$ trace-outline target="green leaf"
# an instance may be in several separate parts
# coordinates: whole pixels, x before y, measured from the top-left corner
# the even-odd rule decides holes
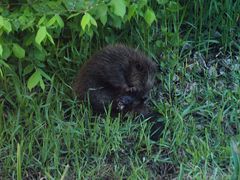
[[[108,8],[106,4],[102,4],[96,7],[96,13],[95,13],[97,18],[99,18],[107,15],[107,12]]]
[[[23,74],[24,76],[32,72],[34,68],[35,67],[31,64],[27,66],[24,68]]]
[[[62,19],[59,15],[55,15],[57,22],[60,28],[63,28],[64,27],[64,23]]]
[[[130,20],[134,15],[137,9],[137,5],[136,4],[132,4],[129,8],[127,18],[128,16],[128,20]]]
[[[36,43],[40,45],[41,43],[47,35],[47,31],[45,26],[41,26],[43,27],[40,27],[35,38]]]
[[[125,1],[123,0],[112,0],[110,3],[113,9],[114,14],[123,18],[123,16],[124,16],[126,12],[126,8]]]
[[[6,60],[12,53],[12,52],[9,46],[5,44],[6,45],[2,45],[3,49],[2,58]]]
[[[146,5],[147,5],[148,0],[141,0],[137,1],[138,3],[138,5],[139,9],[140,9]]]
[[[107,16],[102,16],[101,18],[100,16],[100,20],[103,25],[105,25],[107,21]]]
[[[31,76],[28,80],[27,85],[27,86],[31,92],[32,88],[33,88],[39,83],[42,78],[42,77],[39,71],[37,69]]]
[[[82,17],[81,24],[82,29],[85,31],[86,24],[89,28],[90,24],[91,16],[89,13],[84,13],[86,14]]]
[[[172,12],[177,12],[182,8],[180,4],[176,2],[172,1],[170,1],[167,9]]]
[[[40,86],[43,91],[45,89],[45,85],[41,77],[40,82]]]
[[[80,14],[82,14],[78,12],[78,13],[71,14],[67,19],[69,19],[79,15]]]
[[[85,32],[86,25],[87,27],[88,25],[88,29],[91,25],[91,24],[95,26],[97,26],[97,22],[96,21],[89,13],[85,13],[85,14],[82,18],[81,22],[81,26]]]
[[[166,5],[164,4],[168,3],[169,0],[157,0],[158,4],[162,5]]]
[[[21,29],[23,32],[25,29],[32,28],[34,25],[35,21],[35,17],[29,17],[27,21],[28,22],[26,22],[20,25],[22,26]]]
[[[56,14],[57,15],[55,15],[48,21],[46,26],[49,27],[56,23],[57,21],[57,25],[58,24],[60,28],[64,27],[64,23],[60,16]]]
[[[7,21],[9,20],[5,20],[3,21],[3,25],[5,32],[7,32],[8,33],[12,31],[12,28],[10,22]]]
[[[3,52],[3,48],[1,44],[0,45],[0,56],[2,57]]]
[[[108,8],[106,4],[101,4],[98,6],[96,6],[95,13],[93,14],[97,15],[95,17],[96,19],[100,19],[101,23],[104,25],[106,24],[107,20],[107,12]]]
[[[52,1],[45,1],[45,2],[50,10],[51,10],[51,13],[56,13],[54,14],[58,13],[62,13],[66,11],[66,9],[62,3],[62,0],[58,1],[60,0],[56,0]],[[74,3],[77,4],[77,2]],[[47,12],[49,12],[48,10]]]
[[[50,42],[54,45],[55,44],[53,39],[51,35],[48,33],[47,32],[47,37]]]
[[[38,27],[39,26],[46,20],[46,16],[45,15],[41,17],[38,23]]]
[[[97,26],[97,22],[96,21],[92,16],[90,21],[92,25]]]
[[[113,22],[112,23],[114,24],[111,24],[115,27],[120,29],[122,24],[122,20],[121,17],[117,16],[112,16]]]
[[[49,27],[53,25],[56,21],[56,17],[54,16],[47,22],[46,26]]]
[[[41,75],[47,79],[47,80],[51,81],[51,79],[45,72],[40,69],[37,70],[41,73]]]
[[[32,57],[36,60],[40,62],[44,61],[46,57],[47,54],[46,51],[42,50],[44,49],[40,50],[37,48],[35,48],[28,54],[32,56],[30,57]]]
[[[16,57],[20,59],[25,57],[25,51],[22,47],[15,43],[13,43],[13,48],[12,49],[13,53]]]
[[[153,22],[155,19],[156,21],[156,17],[154,12],[152,12],[154,11],[148,8],[145,13],[144,18],[148,25],[150,26]]]

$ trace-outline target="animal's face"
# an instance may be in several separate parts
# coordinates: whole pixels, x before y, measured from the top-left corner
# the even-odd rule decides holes
[[[139,91],[139,96],[143,97],[147,96],[150,90],[153,86],[155,78],[156,70],[156,64],[152,61],[148,59],[143,59],[134,61],[133,62],[131,65],[130,74],[129,78],[130,82],[129,81],[130,86],[137,87]]]

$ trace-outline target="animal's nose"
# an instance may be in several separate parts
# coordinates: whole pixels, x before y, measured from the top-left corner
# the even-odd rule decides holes
[[[145,94],[142,98],[143,101],[146,101],[148,98],[147,94],[146,96]]]

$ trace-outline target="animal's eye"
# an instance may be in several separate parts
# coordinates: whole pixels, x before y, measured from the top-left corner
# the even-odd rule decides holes
[[[136,64],[136,69],[141,72],[144,70],[143,66],[140,64]]]

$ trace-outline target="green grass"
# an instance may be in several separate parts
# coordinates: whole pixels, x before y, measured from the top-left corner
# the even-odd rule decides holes
[[[12,65],[10,69],[3,69],[4,76],[0,80],[0,179],[39,179],[43,177],[50,179],[82,179],[86,178],[101,179],[152,179],[160,178],[197,179],[240,179],[240,147],[240,64],[238,32],[239,28],[234,20],[239,16],[239,2],[222,3],[212,0],[208,2],[211,6],[203,6],[203,0],[194,0],[183,13],[169,14],[164,17],[150,29],[146,30],[146,26],[135,19],[135,23],[122,30],[121,35],[117,31],[106,29],[99,30],[99,36],[90,41],[83,38],[79,42],[77,37],[66,42],[59,40],[60,47],[54,49],[56,54],[49,56],[50,60],[46,72],[53,77],[51,82],[46,81],[46,89],[44,93],[39,87],[30,92],[27,88],[26,78],[23,74],[23,64],[19,61],[17,65]],[[80,103],[72,94],[71,87],[72,80],[82,62],[86,59],[97,49],[108,42],[120,42],[139,47],[160,64],[156,84],[151,95],[153,107],[159,112],[160,118],[165,124],[162,136],[156,143],[149,139],[150,126],[146,121],[140,122],[130,117],[123,121],[119,117],[115,118],[110,117],[108,112],[104,117],[93,117],[89,107]],[[213,34],[217,31],[222,35],[216,38]],[[212,20],[218,12],[218,19]]]
[[[239,143],[240,117],[240,104],[239,71],[226,71],[224,76],[214,77],[205,69],[199,70],[199,65],[195,65],[196,70],[189,70],[191,57],[186,60],[181,58],[177,70],[173,72],[164,71],[158,75],[161,84],[156,86],[153,93],[155,106],[165,123],[162,139],[157,142],[149,141],[149,125],[145,122],[134,121],[131,117],[124,122],[118,118],[113,119],[108,115],[104,118],[93,118],[87,106],[82,106],[74,97],[66,95],[71,93],[69,82],[62,83],[61,79],[56,77],[44,92],[39,91],[29,92],[26,88],[26,84],[13,73],[7,75],[5,80],[1,80],[2,87],[1,92],[2,102],[0,108],[2,114],[1,119],[0,138],[1,152],[0,150],[1,173],[2,177],[18,179],[22,176],[31,178],[44,177],[51,179],[67,177],[83,178],[88,177],[104,178],[108,177],[138,179],[147,179],[158,175],[162,177],[190,177],[200,179],[210,179],[229,178],[234,170],[230,158],[232,156],[230,139],[235,136],[235,143]],[[222,63],[219,58],[215,63]],[[240,158],[236,151],[234,156]],[[156,94],[161,91],[161,95]]]

